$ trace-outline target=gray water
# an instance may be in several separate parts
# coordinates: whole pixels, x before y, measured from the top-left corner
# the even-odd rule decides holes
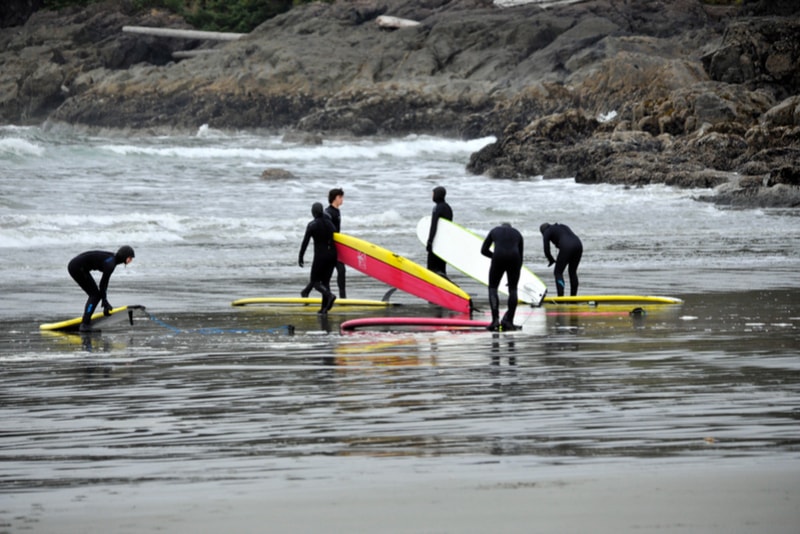
[[[345,481],[361,473],[391,479],[419,470],[481,471],[491,461],[511,470],[587,464],[784,461],[795,469],[800,459],[800,343],[800,231],[796,211],[724,209],[693,199],[699,193],[656,186],[637,189],[573,184],[572,180],[500,181],[464,173],[468,155],[490,140],[468,142],[424,137],[327,141],[321,146],[300,146],[257,132],[217,132],[204,127],[194,134],[163,137],[88,133],[63,127],[47,129],[0,127],[0,291],[2,295],[0,345],[0,490],[22,507],[37,499],[58,498],[73,487],[112,493],[132,488],[234,488],[253,480],[270,480],[279,487],[294,480]],[[482,232],[505,220],[520,228],[526,239],[526,263],[554,290],[537,235],[541,222],[566,222],[584,239],[580,293],[672,295],[685,303],[631,315],[629,308],[520,309],[521,332],[506,334],[440,331],[339,333],[342,320],[369,315],[445,315],[449,313],[407,294],[395,293],[391,309],[337,309],[324,321],[307,308],[233,308],[229,302],[242,297],[298,295],[309,273],[295,264],[311,202],[324,200],[329,187],[344,187],[343,230],[424,264],[425,252],[414,233],[417,219],[431,212],[430,190],[445,185],[458,223]],[[37,325],[79,315],[85,297],[65,271],[73,255],[91,248],[114,250],[124,243],[136,248],[136,260],[112,276],[108,299],[115,305],[140,304],[147,310],[92,337],[40,333]],[[389,288],[349,269],[348,297],[380,298]],[[450,275],[486,309],[485,288],[453,271]],[[266,182],[258,177],[265,168],[289,169],[297,178]]]

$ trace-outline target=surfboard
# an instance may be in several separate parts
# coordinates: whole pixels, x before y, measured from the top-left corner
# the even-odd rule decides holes
[[[109,325],[124,319],[127,315],[130,324],[133,325],[133,314],[134,310],[145,310],[145,307],[141,305],[128,305],[111,309],[109,316],[105,316],[102,311],[92,315],[92,328],[98,328],[102,325]],[[59,322],[41,324],[39,328],[43,331],[60,331],[65,332],[78,331],[82,320],[82,315],[71,319]],[[121,312],[128,312],[126,314]]]
[[[683,304],[682,300],[677,298],[664,296],[621,295],[620,295],[580,295],[576,296],[546,296],[543,302],[546,305],[580,305],[597,306],[603,304],[658,305],[672,305]]]
[[[416,263],[387,249],[361,239],[341,233],[334,233],[334,239],[339,261],[369,276],[427,301],[458,312],[469,313],[471,307],[470,296],[454,283]]]
[[[287,305],[310,306],[321,306],[321,297],[257,297],[253,298],[244,298],[232,301],[231,305],[237,307],[255,305]],[[334,304],[334,307],[340,306],[361,307],[380,307],[399,306],[400,304],[381,300],[361,299],[354,299],[347,298],[343,299],[337,299]]]
[[[416,317],[363,317],[342,322],[339,329],[343,332],[354,331],[360,329],[369,328],[398,329],[412,327],[426,329],[441,329],[486,330],[491,321],[451,318]]]
[[[433,252],[438,256],[458,270],[468,276],[487,286],[491,259],[481,255],[481,248],[485,237],[480,235],[446,219],[439,219],[436,235],[433,242]],[[546,285],[528,268],[523,265],[518,286],[518,297],[520,301],[536,306],[540,305],[546,293]],[[431,216],[422,217],[416,226],[417,238],[426,245],[431,222]],[[508,294],[506,277],[504,276],[498,288],[499,293]]]

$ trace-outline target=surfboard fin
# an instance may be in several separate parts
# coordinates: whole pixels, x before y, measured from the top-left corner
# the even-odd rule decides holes
[[[381,300],[381,301],[386,302],[388,302],[390,298],[397,289],[396,287],[392,287],[385,293]]]
[[[474,312],[481,313],[481,309],[480,309],[476,306],[475,305],[473,299],[470,299],[469,303],[470,307],[470,314],[472,314]]]

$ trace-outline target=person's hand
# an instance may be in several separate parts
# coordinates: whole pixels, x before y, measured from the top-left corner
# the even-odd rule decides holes
[[[303,258],[298,258],[298,263],[299,267],[303,268],[304,267],[304,263]]]
[[[104,316],[108,316],[110,315],[113,308],[110,303],[106,300],[104,300],[102,304],[103,306],[103,310]]]
[[[548,261],[548,267],[552,266],[555,262],[555,261],[551,259],[549,260]]]

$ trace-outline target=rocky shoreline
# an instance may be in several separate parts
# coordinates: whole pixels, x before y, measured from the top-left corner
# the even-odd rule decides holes
[[[119,2],[100,3],[79,10],[37,11],[24,24],[0,29],[0,122],[7,124],[73,124],[92,128],[195,129],[204,124],[223,129],[264,129],[302,137],[430,134],[471,138],[494,135],[498,140],[472,156],[466,168],[495,178],[570,177],[585,183],[618,183],[634,186],[657,183],[693,188],[716,188],[715,194],[697,198],[743,207],[800,207],[800,6],[790,1],[746,2],[740,7],[713,7],[694,0],[657,1],[585,0],[546,8],[531,4],[500,8],[485,0],[358,1],[304,5],[264,23],[242,39],[226,43],[125,34],[122,25],[189,28],[182,19],[166,12],[126,13]],[[382,14],[417,21],[419,25],[389,30],[375,23]],[[175,52],[199,51],[189,59],[175,60]]]

